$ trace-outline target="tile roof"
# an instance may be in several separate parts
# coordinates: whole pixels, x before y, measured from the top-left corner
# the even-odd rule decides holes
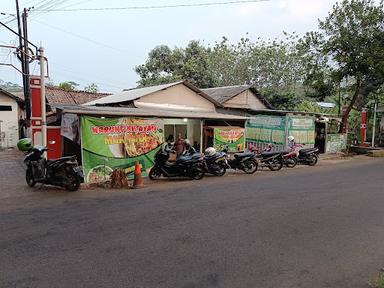
[[[56,87],[50,86],[46,86],[46,97],[48,104],[52,105],[59,104],[82,104],[102,98],[111,95],[111,93],[94,93],[83,91],[67,91]],[[22,101],[24,101],[24,91],[18,92],[13,92],[11,93]]]
[[[52,105],[55,104],[82,104],[102,98],[111,94],[107,93],[94,93],[83,91],[68,91],[55,87],[50,86],[46,86],[46,98],[48,103]]]

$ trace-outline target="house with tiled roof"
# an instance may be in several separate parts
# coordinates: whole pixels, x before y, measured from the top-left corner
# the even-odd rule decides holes
[[[24,94],[22,91],[16,92],[10,92],[0,89],[0,148],[6,148],[15,147],[19,138],[23,136],[23,135],[20,123],[25,123],[20,120],[25,118]],[[111,95],[108,93],[94,93],[83,91],[68,91],[52,86],[46,86],[47,119],[47,123],[51,124],[57,122],[55,114],[55,106],[64,104],[73,105],[79,105]]]
[[[51,86],[46,86],[46,97],[48,105],[63,104],[76,104],[80,105],[89,102],[108,96],[111,93],[95,93],[84,91],[74,90],[76,91],[70,91],[64,90],[60,88]]]

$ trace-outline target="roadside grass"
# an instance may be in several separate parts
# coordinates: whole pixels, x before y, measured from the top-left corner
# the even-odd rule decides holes
[[[373,284],[373,285],[370,286],[373,288],[384,288],[384,273],[380,273],[377,278]]]

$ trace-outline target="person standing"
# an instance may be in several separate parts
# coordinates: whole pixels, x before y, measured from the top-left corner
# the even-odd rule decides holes
[[[178,157],[183,153],[184,147],[184,139],[182,139],[182,137],[181,133],[179,133],[177,138],[175,142],[175,148],[177,156]]]

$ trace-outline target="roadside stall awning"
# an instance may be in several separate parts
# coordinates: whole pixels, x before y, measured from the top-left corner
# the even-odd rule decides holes
[[[106,116],[128,116],[149,117],[172,118],[180,118],[203,119],[212,119],[235,120],[247,120],[247,117],[235,115],[212,112],[182,111],[173,111],[157,109],[158,110],[151,109],[137,108],[94,106],[70,105],[57,105],[56,108],[64,113],[70,113],[80,115],[99,116],[97,117]]]

